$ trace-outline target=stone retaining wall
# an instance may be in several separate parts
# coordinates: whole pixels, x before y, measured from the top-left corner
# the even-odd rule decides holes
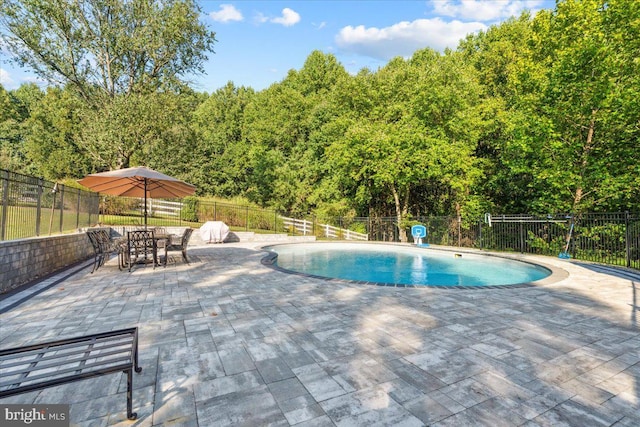
[[[93,256],[93,249],[87,235],[83,232],[78,233],[43,237],[39,237],[6,241],[0,241],[0,294],[19,287],[31,281]]]
[[[80,229],[79,233],[4,241],[0,241],[0,295],[39,278],[55,272],[76,263],[93,257],[93,249],[84,229]],[[302,236],[292,237],[285,234],[278,235],[270,234],[258,234],[251,232],[232,232],[225,242],[252,241],[274,241],[287,240],[306,241],[315,240],[315,236]],[[126,232],[137,227],[115,227],[105,227],[113,237],[126,236]],[[188,245],[192,246],[204,244],[196,228]],[[185,227],[166,227],[168,233],[181,235]]]

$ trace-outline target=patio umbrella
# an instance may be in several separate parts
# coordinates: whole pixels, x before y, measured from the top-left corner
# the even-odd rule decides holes
[[[178,198],[194,194],[195,190],[195,186],[146,167],[141,166],[105,172],[101,173],[91,174],[78,181],[82,185],[97,192],[111,195],[127,197],[137,197],[144,198],[144,223],[146,228],[147,222],[147,198]]]

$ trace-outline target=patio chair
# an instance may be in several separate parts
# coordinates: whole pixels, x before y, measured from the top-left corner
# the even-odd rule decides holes
[[[166,228],[164,227],[153,227],[152,230],[155,234],[164,235],[168,234]]]
[[[92,273],[104,263],[104,255],[98,238],[98,234],[96,230],[91,230],[86,232],[94,251],[94,260],[93,267],[91,273]]]
[[[186,228],[183,234],[180,238],[179,242],[175,242],[173,241],[168,244],[165,251],[181,251],[183,259],[185,263],[189,264],[187,256],[187,248],[193,229],[191,228]]]
[[[138,262],[142,262],[146,263],[148,260],[148,256],[151,255],[151,260],[155,270],[155,266],[157,261],[157,250],[156,248],[154,232],[149,230],[127,231],[127,245],[123,249],[121,253],[122,257],[122,265],[127,266],[129,271],[131,271],[131,267]]]
[[[103,229],[98,230],[88,230],[86,233],[92,245],[94,252],[94,264],[91,273],[95,272],[100,267],[108,260],[110,255],[117,250],[117,244],[111,238],[108,232]]]

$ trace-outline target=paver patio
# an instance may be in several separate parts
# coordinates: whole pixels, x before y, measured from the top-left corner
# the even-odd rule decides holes
[[[126,376],[114,374],[2,399],[0,403],[70,403],[71,426],[224,426],[228,425],[325,426],[413,425],[454,426],[640,426],[640,273],[613,274],[598,267],[546,257],[528,257],[567,270],[568,277],[556,283],[539,287],[475,290],[420,288],[398,288],[332,282],[279,272],[259,263],[264,254],[255,243],[235,243],[190,248],[191,264],[174,263],[164,268],[141,267],[131,273],[119,272],[114,259],[92,275],[87,267],[57,283],[55,279],[0,302],[0,348],[135,326],[139,327],[141,373],[134,376],[134,409],[139,415],[135,422],[125,419]]]

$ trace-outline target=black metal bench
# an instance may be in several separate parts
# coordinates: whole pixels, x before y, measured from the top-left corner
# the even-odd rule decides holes
[[[117,372],[127,373],[127,417],[132,420],[138,416],[132,410],[133,369],[138,373],[143,370],[138,365],[138,338],[137,327],[119,330],[10,349],[0,350],[0,398],[50,387]]]

